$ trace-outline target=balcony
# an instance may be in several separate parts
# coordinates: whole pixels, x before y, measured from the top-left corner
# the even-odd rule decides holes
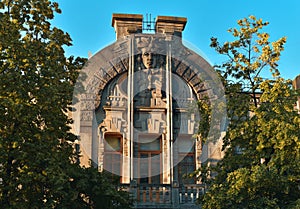
[[[196,204],[196,200],[204,191],[204,186],[200,184],[185,185],[181,187],[177,187],[169,185],[153,185],[149,184],[145,185],[136,185],[133,184],[129,185],[123,185],[122,188],[127,191],[131,192],[132,196],[136,201],[135,208],[140,209],[152,209],[156,208],[167,209],[186,209],[188,208],[193,209],[200,208],[200,206]]]
[[[150,206],[150,208],[153,208],[153,206],[159,206],[159,208],[170,208],[172,202],[171,191],[171,186],[169,185],[141,185],[137,186],[137,193],[136,198],[138,207],[147,208],[146,206]]]

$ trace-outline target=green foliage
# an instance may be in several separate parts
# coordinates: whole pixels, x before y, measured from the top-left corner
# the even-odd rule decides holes
[[[230,58],[227,62],[218,67],[225,79],[228,115],[230,122],[227,133],[224,139],[224,145],[225,157],[213,168],[203,168],[202,179],[209,187],[205,195],[200,198],[203,209],[240,208],[299,208],[300,195],[300,116],[294,108],[299,93],[292,88],[291,81],[281,78],[276,65],[285,42],[285,37],[273,42],[269,42],[269,35],[259,31],[269,23],[263,23],[261,19],[257,20],[253,15],[249,19],[238,20],[239,29],[233,29],[229,30],[237,40],[230,42],[226,42],[221,47],[216,38],[212,38],[212,45],[220,54],[224,54]],[[264,79],[260,77],[261,70],[269,69],[273,74],[273,79]],[[217,172],[216,178],[211,179],[206,178],[208,172]],[[249,85],[246,89],[240,81]],[[229,78],[235,80],[229,82]]]
[[[199,122],[198,134],[199,136],[203,141],[203,143],[205,143],[209,134],[209,129],[206,127],[209,127],[211,123],[211,116],[210,118],[211,112],[211,107],[208,101],[209,101],[206,97],[205,99],[198,101],[198,106],[199,114],[201,118],[201,119]]]
[[[230,60],[219,66],[222,70],[225,78],[229,77],[246,81],[255,88],[259,87],[252,84],[259,79],[259,74],[264,68],[268,67],[275,77],[279,75],[277,61],[279,60],[281,52],[284,49],[283,46],[286,41],[285,37],[271,43],[269,39],[270,38],[269,34],[261,31],[266,26],[270,23],[266,22],[263,22],[262,19],[258,19],[253,16],[238,21],[239,28],[234,28],[227,30],[237,39],[231,42],[226,42],[221,46],[216,38],[211,38],[211,46],[220,54],[226,55]]]
[[[70,193],[66,194],[60,198],[60,203],[56,208],[65,208],[88,209],[128,209],[132,208],[134,200],[129,193],[119,186],[117,180],[112,180],[110,175],[105,174],[107,173],[100,172],[95,168],[91,167],[87,168],[83,168],[78,166],[74,169],[69,171],[71,178],[69,185],[68,185]]]
[[[133,204],[133,199],[127,191],[123,190],[123,187],[118,187],[119,178],[113,179],[112,178],[111,174],[101,173],[95,168],[89,167],[91,168],[85,168],[80,172],[76,172],[73,184],[75,189],[73,190],[77,191],[78,198],[76,199],[79,204],[75,207],[74,206],[74,202],[69,202],[69,206],[67,208],[73,207],[73,208],[84,208],[107,209],[128,209],[132,208]],[[89,207],[82,207],[83,202]]]
[[[94,182],[89,175],[95,175],[98,182],[103,178],[97,171],[81,168],[75,162],[77,155],[74,151],[73,146],[76,136],[70,133],[71,120],[66,113],[71,110],[73,87],[76,81],[79,69],[83,66],[85,59],[72,57],[66,58],[64,54],[64,47],[72,45],[70,35],[59,29],[51,26],[50,22],[55,13],[61,13],[57,3],[47,0],[35,1],[5,0],[0,2],[0,133],[0,202],[1,208],[71,208],[72,201],[80,203],[77,208],[102,208],[92,204],[88,204],[83,197],[88,197],[98,204],[88,189]],[[110,190],[111,197],[120,198],[115,201],[122,203],[125,209],[122,198],[128,196],[120,195],[120,192]],[[106,185],[102,188],[112,188],[101,182],[96,187]],[[100,191],[94,195],[101,197]],[[108,208],[120,208],[116,206]]]

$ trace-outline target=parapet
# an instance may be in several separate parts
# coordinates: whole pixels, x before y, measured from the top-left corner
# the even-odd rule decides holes
[[[115,29],[117,39],[131,34],[142,33],[143,33],[143,15],[137,14],[113,14],[112,19],[112,25]],[[153,30],[156,32],[154,33],[159,33],[173,35],[180,37],[182,36],[182,32],[184,29],[187,22],[187,18],[183,17],[165,16],[157,16]]]

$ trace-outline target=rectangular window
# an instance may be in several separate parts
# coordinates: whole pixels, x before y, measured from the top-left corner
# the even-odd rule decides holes
[[[194,139],[190,136],[182,136],[177,139],[178,141],[178,157],[180,161],[177,166],[178,170],[178,176],[179,184],[195,184],[196,181],[194,177],[189,177],[191,173],[195,171],[195,147],[194,143],[195,143]]]
[[[138,152],[139,161],[138,165],[139,169],[139,175],[142,177],[139,179],[139,183],[144,184],[160,184],[161,180],[161,147],[161,136],[158,137],[153,135],[143,135],[139,137]]]
[[[122,138],[120,134],[112,133],[106,133],[104,139],[104,160],[103,164],[104,168],[108,173],[112,173],[112,176],[120,176],[121,172],[122,164],[122,145],[121,147],[122,142]]]
[[[195,171],[195,157],[194,153],[190,153],[186,155],[179,155],[180,159],[182,159],[178,165],[179,185],[180,184],[195,184],[195,182],[196,182],[194,177],[189,177],[189,173],[190,174]]]
[[[121,154],[119,153],[105,153],[104,156],[104,168],[106,171],[115,175],[120,174],[121,170]]]

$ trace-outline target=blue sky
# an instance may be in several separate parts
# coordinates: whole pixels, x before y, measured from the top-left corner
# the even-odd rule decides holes
[[[225,57],[217,54],[213,49],[209,47],[211,36],[217,37],[221,43],[232,40],[230,35],[227,31],[229,28],[237,26],[237,20],[253,15],[271,23],[264,30],[270,34],[271,42],[281,37],[286,36],[287,40],[284,51],[279,62],[279,67],[281,74],[284,78],[294,79],[300,72],[300,0],[294,0],[279,1],[269,0],[221,0],[217,1],[205,0],[180,0],[118,0],[56,0],[59,4],[63,14],[56,15],[53,25],[58,27],[69,33],[73,40],[73,46],[66,48],[66,56],[70,55],[87,57],[89,51],[93,54],[115,41],[115,32],[111,25],[112,13],[128,13],[145,15],[150,13],[154,18],[158,15],[169,16],[179,16],[188,18],[188,22],[183,33],[183,39],[201,51],[211,64],[219,64]]]

